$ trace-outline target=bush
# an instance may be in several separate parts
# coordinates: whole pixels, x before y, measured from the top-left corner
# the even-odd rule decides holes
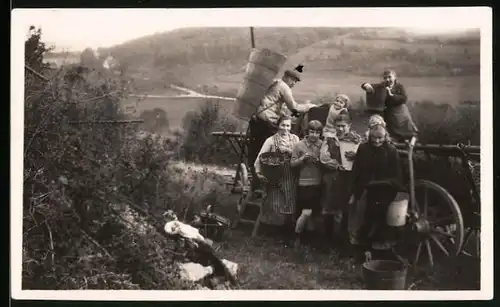
[[[206,164],[233,165],[239,162],[239,158],[229,143],[225,140],[212,136],[211,133],[215,131],[220,131],[233,132],[237,130],[239,123],[234,119],[224,115],[218,102],[210,99],[196,111],[192,111],[187,113],[183,120],[184,136],[181,149],[181,156],[188,161],[197,162]]]
[[[144,119],[144,123],[142,126],[142,128],[149,132],[157,133],[161,134],[165,134],[169,132],[169,122],[167,114],[164,110],[159,108],[154,108],[156,109],[143,111],[140,115],[140,119]]]
[[[417,126],[420,129],[419,138],[421,142],[431,144],[456,144],[460,142],[467,144],[468,143],[480,145],[480,102],[464,102],[454,106],[447,104],[438,104],[428,101],[423,101],[411,104],[410,110]]]
[[[98,123],[102,120],[124,119],[118,104],[127,94],[126,82],[106,72],[75,65],[56,70],[50,78],[27,73],[25,83],[25,132],[23,188],[23,261],[22,284],[24,289],[185,289],[193,286],[179,280],[172,253],[168,249],[169,241],[163,236],[159,219],[164,211],[174,207],[173,200],[166,191],[170,189],[171,181],[167,170],[176,148],[173,140],[149,135],[138,139],[138,126],[113,123]],[[140,224],[134,223],[128,229],[123,221],[124,208],[141,213],[154,228],[148,232],[141,232]],[[42,43],[37,43],[40,39],[40,32],[35,32],[34,45],[41,49],[38,53],[46,52]]]

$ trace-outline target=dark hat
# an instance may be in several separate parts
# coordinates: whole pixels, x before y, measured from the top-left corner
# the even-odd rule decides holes
[[[303,71],[303,65],[298,65],[293,71],[291,70],[285,70],[285,75],[295,78],[297,81],[301,81],[300,75]]]

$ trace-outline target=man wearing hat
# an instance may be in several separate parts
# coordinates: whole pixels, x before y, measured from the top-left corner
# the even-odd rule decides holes
[[[293,70],[286,70],[282,78],[274,80],[267,90],[258,107],[256,112],[250,120],[249,125],[251,138],[248,155],[249,159],[249,165],[253,165],[258,154],[265,140],[277,132],[277,120],[283,114],[298,116],[302,113],[306,112],[315,105],[310,103],[298,104],[295,100],[292,93],[292,89],[297,82],[301,81],[301,74],[303,71],[303,65],[299,65]],[[253,177],[252,184],[252,188],[257,187],[257,177],[252,166],[252,173]]]

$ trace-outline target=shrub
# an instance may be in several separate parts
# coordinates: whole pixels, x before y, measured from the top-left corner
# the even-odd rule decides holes
[[[206,164],[232,165],[239,162],[239,158],[232,148],[230,144],[223,139],[219,139],[211,135],[212,132],[219,131],[233,132],[237,130],[239,124],[236,120],[224,115],[218,102],[210,99],[196,111],[192,111],[187,113],[183,120],[184,137],[181,149],[181,155],[188,161],[198,162]]]
[[[145,122],[142,126],[143,129],[150,132],[164,134],[169,132],[169,122],[167,114],[164,110],[159,108],[154,108],[156,109],[143,111],[140,116],[141,119],[144,119]]]
[[[166,191],[170,190],[171,181],[167,170],[175,150],[175,143],[170,139],[148,135],[137,139],[138,126],[112,123],[102,124],[100,120],[113,120],[125,118],[119,110],[119,102],[127,93],[126,83],[115,75],[94,69],[88,69],[78,64],[60,68],[49,78],[30,73],[25,76],[25,133],[23,187],[23,261],[22,284],[24,289],[184,289],[193,287],[179,280],[172,253],[168,249],[169,241],[153,229],[162,226],[158,221],[162,212],[173,206],[172,199]],[[123,215],[124,207],[140,213],[154,227],[144,234],[137,222],[128,228],[124,226]],[[38,53],[46,52],[43,44],[35,42],[40,39],[40,32],[36,32],[34,44],[39,47]]]
[[[415,102],[411,105],[410,110],[417,126],[420,130],[419,137],[420,141],[424,143],[435,144],[456,144],[460,142],[465,143],[471,143],[477,145],[480,143],[480,106],[479,102],[474,103],[468,102],[461,103],[453,106],[448,104],[438,104],[428,101]]]

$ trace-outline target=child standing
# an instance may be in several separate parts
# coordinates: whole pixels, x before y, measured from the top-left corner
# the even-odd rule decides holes
[[[292,153],[291,166],[295,168],[299,168],[299,180],[297,196],[297,207],[301,213],[296,222],[295,233],[296,237],[295,246],[300,245],[304,240],[304,230],[313,213],[317,213],[320,209],[322,172],[319,160],[322,142],[320,138],[323,126],[318,120],[313,120],[308,123],[307,136],[294,146]]]
[[[347,241],[347,205],[349,197],[349,184],[352,165],[356,152],[357,148],[362,141],[361,136],[351,130],[351,121],[348,112],[343,112],[335,119],[336,135],[331,137],[327,137],[323,143],[320,153],[320,160],[325,169],[323,177],[323,187],[324,191],[322,199],[322,205],[326,236],[327,242],[332,243],[340,241]],[[335,222],[340,225],[339,229],[341,233],[335,231]]]

